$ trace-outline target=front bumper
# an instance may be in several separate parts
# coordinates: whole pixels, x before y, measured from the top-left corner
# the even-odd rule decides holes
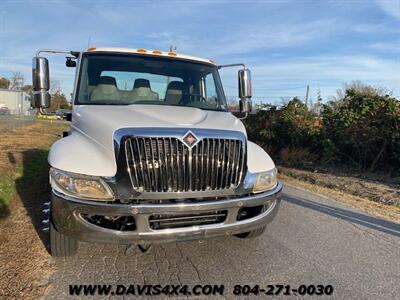
[[[280,196],[282,185],[279,181],[276,188],[270,191],[241,198],[207,201],[196,203],[158,204],[113,204],[73,199],[53,191],[52,200],[52,221],[59,232],[77,239],[90,242],[125,244],[138,243],[153,243],[203,239],[220,236],[237,234],[257,229],[271,222],[277,213],[280,205]],[[189,213],[208,212],[209,211],[226,210],[227,214],[225,220],[220,223],[187,227],[153,230],[149,224],[149,217],[155,215],[183,215]],[[135,231],[122,231],[105,228],[89,222],[81,215],[85,214],[112,216],[121,215],[134,217],[136,226]],[[254,207],[264,205],[266,209],[255,216],[244,220],[237,221],[239,209],[246,207]]]

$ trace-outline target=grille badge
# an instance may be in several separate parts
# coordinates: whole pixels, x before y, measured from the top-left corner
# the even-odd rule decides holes
[[[189,148],[191,148],[200,140],[190,131],[188,131],[182,138],[183,143]]]

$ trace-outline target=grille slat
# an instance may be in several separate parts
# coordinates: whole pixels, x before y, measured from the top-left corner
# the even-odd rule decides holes
[[[225,185],[226,186],[228,185],[229,173],[230,169],[231,151],[231,141],[229,140],[227,140],[228,146],[228,157],[226,167]]]
[[[204,158],[204,143],[202,143],[201,146],[201,165],[200,174],[203,175],[204,173],[203,174]],[[202,190],[203,188],[203,182],[204,176],[200,176],[200,178],[199,182],[200,188],[198,189]]]
[[[231,183],[234,178],[234,176],[233,178],[235,171],[234,173],[235,168],[235,164],[233,163],[232,162],[231,169],[230,181]],[[232,158],[234,162],[236,158],[236,149],[237,149],[236,145],[236,141],[233,141],[233,142],[235,146],[233,148],[233,153]]]
[[[179,138],[161,137],[128,137],[125,142],[125,153],[128,173],[134,189],[140,192],[182,192],[231,189],[238,186],[242,179],[244,170],[245,154],[243,141],[238,139],[203,138],[191,150]]]
[[[185,215],[158,215],[150,216],[149,221],[150,228],[154,230],[167,229],[185,227],[214,224],[221,223],[225,221],[227,216],[227,211],[217,211],[213,212],[208,212],[200,213]]]

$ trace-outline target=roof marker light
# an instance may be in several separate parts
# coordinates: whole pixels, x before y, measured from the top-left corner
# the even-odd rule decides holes
[[[178,55],[174,52],[168,52],[169,57],[170,56],[174,56],[175,57]]]
[[[163,54],[162,53],[162,51],[156,50],[155,50],[151,52],[154,54],[159,55]]]
[[[142,53],[146,53],[147,51],[148,50],[144,49],[140,48],[142,49],[137,49],[137,52]]]
[[[90,47],[92,48],[88,48],[87,51],[93,51],[97,49],[94,47]]]

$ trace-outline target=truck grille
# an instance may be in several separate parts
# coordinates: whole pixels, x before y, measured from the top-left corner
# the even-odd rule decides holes
[[[149,221],[150,228],[154,230],[176,228],[189,227],[194,226],[214,224],[221,223],[225,221],[227,215],[227,211],[215,211],[211,212],[194,213],[182,215],[164,215],[150,216]]]
[[[222,190],[232,189],[238,186],[242,179],[245,165],[245,143],[240,139],[203,138],[192,148],[187,147],[179,138],[167,137],[128,137],[125,141],[125,153],[129,176],[134,189],[140,192],[180,192]]]

